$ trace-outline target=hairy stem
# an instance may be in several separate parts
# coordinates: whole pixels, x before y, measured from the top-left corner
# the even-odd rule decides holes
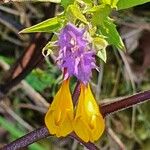
[[[148,91],[142,92],[126,98],[116,102],[110,104],[104,105],[101,107],[101,111],[104,117],[105,117],[110,114],[114,113],[123,109],[125,109],[133,106],[134,105],[139,104],[146,101],[150,100],[150,90]],[[45,126],[40,128],[39,128],[18,139],[3,147],[1,150],[15,150],[20,149],[29,145],[41,139],[45,138],[49,136],[49,133],[46,127]],[[93,144],[89,142],[87,143],[84,142],[80,139],[73,133],[72,132],[69,136],[69,137],[74,138],[84,145],[87,148],[91,150],[97,150],[98,148]]]
[[[150,100],[150,90],[142,92],[141,92],[129,97],[123,99],[119,101],[114,102],[106,105],[104,105],[101,107],[101,111],[104,117],[110,114],[114,113],[118,111],[120,111],[124,109],[126,109],[135,105],[138,104],[145,102],[149,100]]]

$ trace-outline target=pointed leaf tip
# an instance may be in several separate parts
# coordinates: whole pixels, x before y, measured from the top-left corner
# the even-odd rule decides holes
[[[51,18],[37,24],[30,27],[24,29],[19,32],[19,34],[22,33],[27,33],[42,32],[46,32],[51,33],[49,32],[54,32],[61,28],[62,23],[61,22],[59,19],[60,18],[55,17],[53,18]]]

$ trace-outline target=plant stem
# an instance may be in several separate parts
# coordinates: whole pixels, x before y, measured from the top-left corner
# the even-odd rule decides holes
[[[108,116],[108,115],[122,110],[133,106],[134,105],[139,104],[146,101],[150,100],[150,90],[148,91],[147,91],[135,94],[135,95],[125,98],[117,102],[112,103],[110,104],[104,105],[101,107],[101,111],[104,117]],[[15,150],[20,149],[29,145],[41,139],[45,138],[49,136],[49,133],[46,127],[45,126],[40,128],[39,128],[18,139],[8,144],[1,149],[2,150]],[[87,143],[84,142],[80,139],[73,133],[72,132],[69,136],[69,137],[74,138],[84,145],[87,148],[91,150],[96,150],[98,149],[94,144],[89,142]]]
[[[150,90],[142,92],[141,92],[129,97],[123,99],[109,104],[101,106],[101,111],[104,117],[110,114],[117,112],[118,111],[122,111],[120,110],[126,109],[135,105],[138,104],[145,102],[149,100],[150,100]]]

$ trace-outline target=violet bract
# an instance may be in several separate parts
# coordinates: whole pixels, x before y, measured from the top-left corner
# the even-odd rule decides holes
[[[60,34],[58,42],[58,45],[60,49],[58,59],[57,58],[58,64],[59,66],[62,70],[66,68],[67,69],[67,73],[65,77],[66,78],[68,78],[70,76],[76,76],[78,80],[79,80],[86,84],[89,80],[91,76],[92,69],[96,68],[95,61],[95,51],[90,48],[89,43],[87,39],[85,39],[84,32],[85,34],[85,29],[81,29],[70,23],[68,24],[67,24],[65,28],[64,27],[60,33]]]

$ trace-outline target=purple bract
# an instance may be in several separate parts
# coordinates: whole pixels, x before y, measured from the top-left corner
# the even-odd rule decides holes
[[[67,70],[67,73],[65,74],[65,78],[67,78],[70,76],[75,76],[81,81],[86,84],[89,80],[91,75],[92,69],[96,68],[95,61],[95,52],[90,48],[88,40],[85,38],[84,34],[86,30],[84,29],[77,28],[76,26],[70,23],[69,23],[61,30],[57,44],[58,45],[60,49],[58,58],[57,59],[58,64],[59,66],[62,70],[65,69]]]

